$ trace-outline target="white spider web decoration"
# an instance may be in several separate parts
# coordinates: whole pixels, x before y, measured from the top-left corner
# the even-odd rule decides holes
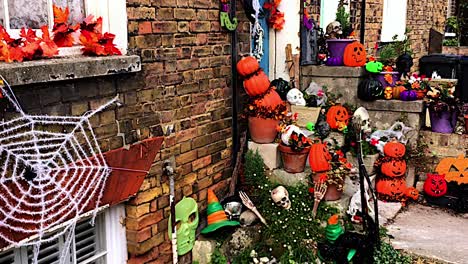
[[[117,97],[91,112],[79,117],[66,116],[29,115],[24,113],[6,81],[7,90],[1,87],[2,92],[21,115],[13,120],[0,123],[0,239],[16,246],[33,245],[33,263],[37,263],[40,245],[45,242],[49,242],[66,233],[64,250],[61,252],[60,263],[65,262],[74,233],[75,226],[80,216],[85,212],[93,210],[95,215],[101,199],[106,181],[111,170],[107,165],[91,126],[89,118],[115,102]],[[46,233],[49,228],[67,222],[64,229],[52,235]],[[18,237],[23,239],[31,236],[38,236],[34,241],[18,241]]]

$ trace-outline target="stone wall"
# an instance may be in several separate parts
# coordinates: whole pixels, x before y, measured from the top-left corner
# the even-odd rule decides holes
[[[138,194],[126,206],[127,217],[126,221],[129,258],[128,263],[144,263],[156,260],[155,264],[170,262],[171,254],[170,243],[167,234],[169,211],[169,191],[168,180],[162,177],[162,161],[175,156],[176,176],[176,201],[187,195],[194,198],[198,201],[200,212],[206,208],[207,188],[213,188],[219,194],[225,193],[231,177],[232,115],[231,66],[231,34],[220,27],[219,16],[220,2],[216,0],[129,0],[127,5],[129,40],[129,50],[134,54],[140,55],[142,60],[142,72],[130,81],[137,90],[128,95],[138,104],[131,107],[132,111],[141,111],[143,105],[148,106],[158,114],[153,118],[144,119],[150,124],[158,122],[163,130],[169,126],[173,126],[175,132],[166,137],[162,150]],[[249,29],[239,0],[237,16],[241,20],[238,27],[239,34],[238,45],[239,53],[249,53]]]

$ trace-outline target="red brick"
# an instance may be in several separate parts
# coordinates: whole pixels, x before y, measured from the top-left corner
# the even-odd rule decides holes
[[[212,24],[214,24],[207,21],[194,21],[190,22],[190,31],[193,32],[197,33],[198,32],[209,32]]]
[[[173,21],[156,21],[158,22],[153,22],[152,26],[154,34],[155,33],[176,33],[177,31],[177,22]]]
[[[201,158],[200,158],[192,162],[192,167],[193,171],[195,171],[201,168],[208,166],[210,164],[211,164],[211,155],[205,157]]]
[[[137,242],[141,242],[146,240],[150,238],[152,233],[152,231],[151,227],[148,227],[138,231],[131,230],[127,230],[126,234],[127,238],[128,241]]]
[[[138,28],[138,33],[141,34],[151,34],[152,32],[152,27],[151,22],[147,21],[143,21],[145,22],[140,22]]]
[[[182,165],[192,161],[196,159],[197,157],[197,150],[193,150],[179,155],[176,158],[176,164],[178,165]]]

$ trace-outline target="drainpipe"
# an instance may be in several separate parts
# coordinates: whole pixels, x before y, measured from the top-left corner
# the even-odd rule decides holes
[[[232,140],[233,144],[232,149],[232,166],[234,166],[237,158],[237,153],[239,149],[239,131],[238,118],[239,104],[238,81],[238,75],[236,70],[236,66],[238,54],[237,45],[238,38],[237,29],[231,32],[231,71],[232,79],[231,83],[232,99]],[[236,4],[237,0],[231,0],[230,17],[235,17],[236,11]]]
[[[365,34],[365,16],[366,4],[366,0],[362,0],[361,4],[361,8],[360,23],[361,24],[360,29],[360,41],[363,45],[364,44]]]

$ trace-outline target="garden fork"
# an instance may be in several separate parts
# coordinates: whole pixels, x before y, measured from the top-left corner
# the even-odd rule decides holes
[[[322,200],[327,190],[327,184],[322,181],[318,181],[314,183],[314,205],[312,213],[313,217],[315,218],[320,201]]]
[[[260,221],[267,226],[268,226],[267,222],[266,221],[258,211],[253,203],[247,195],[247,194],[240,190],[239,195],[244,205],[257,215],[258,218],[259,216]]]

